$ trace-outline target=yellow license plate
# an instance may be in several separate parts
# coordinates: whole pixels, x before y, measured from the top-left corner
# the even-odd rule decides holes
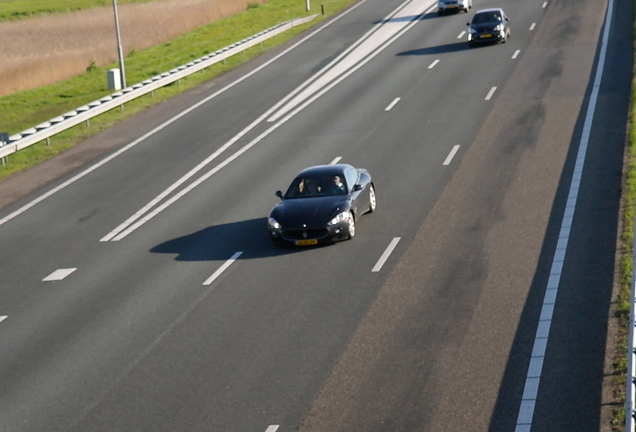
[[[448,9],[457,8],[457,5],[448,5],[447,7]]]
[[[318,244],[318,240],[316,239],[309,239],[307,240],[298,240],[296,241],[296,245],[301,246],[314,245]]]
[[[492,36],[492,34],[483,34],[479,37],[484,38],[491,38]]]

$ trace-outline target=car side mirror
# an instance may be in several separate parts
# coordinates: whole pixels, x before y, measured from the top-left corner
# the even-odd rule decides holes
[[[360,184],[355,184],[353,190],[355,191],[359,191],[363,189],[363,186]]]
[[[278,190],[275,193],[275,195],[281,199],[283,199],[283,196],[282,191]]]

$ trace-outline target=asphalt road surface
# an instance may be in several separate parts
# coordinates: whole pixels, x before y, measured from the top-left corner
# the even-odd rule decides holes
[[[626,0],[475,1],[475,9],[502,6],[511,18],[512,36],[505,44],[468,48],[465,30],[473,11],[438,18],[432,0],[365,0],[320,27],[226,75],[133,118],[45,164],[0,184],[0,431],[190,431],[410,431],[597,431],[605,428],[603,388],[613,284],[623,154],[632,70],[632,3]],[[373,174],[378,200],[378,212],[360,218],[354,240],[319,248],[277,248],[267,239],[266,216],[294,175],[307,166],[338,161],[366,168]]]

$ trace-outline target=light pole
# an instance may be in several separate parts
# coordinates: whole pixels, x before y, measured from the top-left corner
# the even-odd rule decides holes
[[[117,1],[113,0],[113,5],[115,22],[116,34],[118,50],[119,63],[120,67],[120,75],[122,88],[127,88],[126,81],[124,62],[120,33],[117,6]]]

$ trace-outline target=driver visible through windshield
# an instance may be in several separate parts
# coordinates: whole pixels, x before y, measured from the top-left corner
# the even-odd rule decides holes
[[[315,178],[297,178],[290,186],[285,195],[285,199],[303,198],[307,198],[324,196],[343,195],[347,194],[347,188],[342,178],[338,175],[334,175],[332,176],[326,176]]]

